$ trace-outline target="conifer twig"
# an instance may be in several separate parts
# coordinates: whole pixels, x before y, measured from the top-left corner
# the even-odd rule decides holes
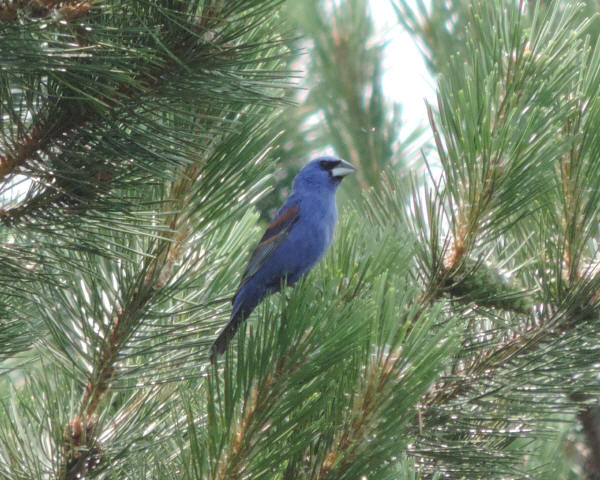
[[[353,415],[348,429],[343,429],[339,434],[328,453],[325,457],[320,470],[314,478],[327,478],[338,460],[350,464],[355,460],[355,455],[360,454],[356,450],[357,445],[364,441],[369,433],[369,429],[374,427],[373,422],[377,409],[388,399],[385,390],[389,380],[396,379],[398,372],[397,368],[402,356],[388,352],[384,359],[379,357],[376,363],[372,363],[366,376],[366,386],[354,402]],[[344,470],[343,465],[340,471]]]
[[[92,122],[102,121],[103,117],[89,108],[79,114],[73,114],[68,104],[59,103],[54,106],[51,114],[37,117],[27,133],[21,134],[11,146],[5,144],[4,152],[0,151],[0,181],[4,180],[10,175],[16,174],[30,163],[37,161],[40,153],[47,152],[58,145],[65,136],[76,134],[77,128]],[[114,94],[109,98],[101,98],[102,103],[116,113],[123,109],[123,104],[126,99],[133,100],[137,103],[144,102],[144,97],[139,95],[141,90],[148,94],[167,81],[164,72],[170,72],[186,55],[190,43],[185,39],[178,42],[172,49],[172,55],[164,63],[153,67],[144,74],[137,77],[137,88],[125,82],[115,87]],[[30,214],[47,208],[60,202],[71,202],[70,192],[48,180],[46,190],[20,204],[8,208],[0,209],[0,221],[7,225],[11,225]],[[104,184],[104,189],[113,179],[115,175],[101,170],[86,180],[94,184]],[[207,21],[216,14],[210,9],[208,14],[195,26],[204,28]],[[65,213],[81,211],[67,207]],[[47,189],[56,189],[53,193],[48,194]]]
[[[171,275],[182,248],[189,235],[190,231],[180,212],[193,191],[194,183],[201,172],[201,159],[197,163],[191,164],[181,171],[171,190],[170,206],[164,206],[167,211],[175,212],[165,217],[165,223],[168,227],[168,231],[155,247],[147,269],[141,278],[141,286],[136,288],[126,304],[118,309],[114,315],[111,329],[99,353],[98,361],[86,385],[78,413],[69,424],[65,448],[66,455],[65,479],[80,478],[89,468],[93,468],[102,460],[99,456],[101,449],[97,442],[96,420],[99,404],[109,388],[111,382],[118,373],[115,368],[119,354],[137,323],[143,319],[143,312],[156,293],[164,287]]]
[[[93,0],[6,0],[0,7],[0,21],[13,21],[17,19],[20,11],[24,11],[27,14],[36,18],[45,18],[53,16],[59,18],[64,21],[68,21],[81,18],[91,11]]]

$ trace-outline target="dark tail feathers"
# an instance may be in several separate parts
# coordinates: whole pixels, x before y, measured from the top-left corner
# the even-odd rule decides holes
[[[217,338],[211,347],[210,355],[210,359],[211,363],[214,363],[215,358],[217,355],[221,355],[226,351],[228,343],[234,336],[237,330],[239,325],[239,321],[235,321],[236,319],[234,318],[226,325]]]
[[[234,336],[237,331],[240,324],[247,319],[250,314],[266,294],[267,290],[257,288],[251,283],[246,283],[238,291],[234,297],[232,313],[230,320],[221,332],[211,347],[210,354],[210,361],[214,364],[215,357],[222,354],[226,351],[228,343]]]
[[[250,314],[243,311],[237,311],[231,318],[212,345],[210,352],[210,359],[211,363],[214,363],[215,357],[221,355],[225,352],[230,341],[234,336],[237,331],[239,326]]]

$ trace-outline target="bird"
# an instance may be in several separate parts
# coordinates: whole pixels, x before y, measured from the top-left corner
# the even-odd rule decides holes
[[[216,355],[223,354],[240,325],[267,295],[280,291],[282,283],[292,286],[320,260],[331,244],[337,219],[337,211],[335,193],[343,178],[357,169],[349,162],[333,156],[322,156],[306,164],[299,172],[294,179],[291,193],[274,217],[251,256],[232,301],[233,306],[229,320],[211,347],[210,359],[213,363]]]

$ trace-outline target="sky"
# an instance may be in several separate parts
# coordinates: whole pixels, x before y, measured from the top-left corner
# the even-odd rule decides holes
[[[435,102],[435,86],[434,81],[427,69],[421,54],[413,38],[398,22],[396,13],[389,0],[371,0],[370,7],[382,42],[388,42],[385,53],[383,87],[385,95],[388,99],[399,103],[403,106],[402,117],[404,124],[402,134],[406,135],[419,126],[428,126],[427,115],[425,107],[425,98],[431,103]]]

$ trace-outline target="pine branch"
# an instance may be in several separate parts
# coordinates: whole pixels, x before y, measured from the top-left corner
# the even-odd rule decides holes
[[[73,114],[71,102],[50,102],[50,109],[52,113],[32,124],[29,129],[31,133],[22,135],[11,148],[12,152],[6,152],[0,159],[0,180],[15,172],[17,168],[38,159],[38,152],[47,152],[50,148],[62,145],[62,137],[75,134],[74,129],[85,125],[93,127],[94,122],[104,121],[105,116],[115,115],[122,109],[123,104],[133,101],[138,105],[143,105],[145,97],[142,95],[152,96],[160,85],[169,81],[161,74],[165,71],[177,73],[177,67],[181,67],[182,59],[187,53],[185,49],[186,41],[184,38],[171,52],[172,57],[163,64],[150,67],[145,74],[137,78],[135,87],[128,81],[115,85],[113,95],[108,98],[100,98],[96,101],[100,103],[107,109],[99,116],[95,110],[90,109],[78,114]]]
[[[388,399],[390,392],[390,383],[396,380],[400,369],[398,368],[402,361],[402,356],[391,352],[382,358],[378,358],[378,362],[371,365],[365,376],[366,380],[362,392],[356,397],[349,426],[338,434],[319,471],[315,478],[336,478],[345,471],[344,464],[351,465],[358,460],[361,454],[359,447],[372,433],[376,428],[376,424],[378,420],[377,412]]]
[[[180,252],[189,235],[188,223],[180,222],[180,214],[174,213],[165,217],[169,233],[154,246],[149,256],[150,260],[142,271],[135,288],[124,305],[115,311],[111,328],[98,355],[96,363],[85,388],[78,413],[69,424],[68,429],[69,433],[64,448],[65,464],[60,478],[75,480],[87,474],[102,462],[101,451],[97,436],[101,430],[97,424],[97,410],[102,399],[108,391],[113,378],[119,374],[116,368],[117,361],[122,350],[139,323],[143,321],[144,313],[155,296],[165,285],[171,276]],[[194,188],[200,170],[200,164],[195,164],[182,171],[173,188],[172,205],[165,205],[167,211],[180,211]]]
[[[540,105],[540,120],[535,111],[528,111],[533,100],[541,95],[545,85],[541,87],[522,76],[524,71],[544,70],[542,55],[532,50],[543,45],[537,38],[526,39],[519,30],[523,8],[516,8],[504,18],[496,17],[492,9],[479,5],[472,7],[476,15],[472,28],[472,36],[480,35],[484,27],[477,24],[486,16],[501,30],[505,24],[515,25],[515,33],[498,44],[500,50],[506,49],[502,59],[504,71],[494,76],[474,58],[472,67],[456,64],[456,71],[467,68],[466,81],[452,74],[448,78],[448,84],[442,83],[442,93],[439,97],[440,113],[437,120],[432,108],[428,105],[428,114],[436,145],[445,172],[444,183],[450,204],[448,208],[451,228],[451,240],[444,254],[442,274],[448,292],[464,300],[473,300],[485,306],[486,289],[498,307],[526,314],[534,303],[534,299],[524,300],[518,289],[504,283],[500,276],[485,266],[476,269],[477,262],[471,258],[476,247],[485,244],[487,238],[495,238],[495,229],[502,231],[525,217],[528,211],[527,201],[533,205],[536,199],[528,193],[542,192],[542,177],[535,178],[522,172],[522,168],[531,169],[532,165],[525,158],[531,153],[530,161],[535,161],[533,154],[541,158],[539,149],[532,150],[519,158],[512,156],[525,148],[525,142],[553,130],[552,125],[544,125],[541,135],[537,129],[529,135],[514,127],[520,123],[526,123],[530,129],[541,120],[540,127],[545,121],[544,107]],[[470,112],[480,117],[477,124],[461,123],[456,121],[454,112],[468,109],[481,102],[490,102],[489,113],[478,109]],[[563,86],[566,78],[574,76],[573,64],[578,63],[576,50],[562,53],[572,59],[573,65],[566,65],[564,74],[555,73]],[[483,99],[475,93],[469,105],[463,92],[488,88],[483,84],[494,84],[493,94]],[[551,56],[560,54],[563,45],[556,42],[547,44]],[[494,46],[498,39],[488,39],[489,56],[500,56]],[[472,41],[470,37],[464,57],[469,58]],[[572,13],[564,18],[566,23],[574,21]],[[524,118],[519,118],[524,110],[528,112]],[[571,106],[567,103],[564,115]],[[481,83],[476,88],[471,82]],[[441,121],[443,132],[437,126]],[[464,155],[457,154],[462,148]],[[540,35],[548,35],[542,30]]]
[[[566,26],[575,20],[574,7],[563,10],[555,4],[544,19],[545,31],[535,22],[529,37],[519,35],[525,21],[522,5],[508,8],[506,16],[494,16],[495,6],[479,3],[470,7],[472,16],[458,60],[440,68],[447,76],[438,99],[439,115],[428,109],[434,137],[444,171],[440,196],[427,197],[425,205],[416,204],[421,218],[411,220],[414,233],[424,239],[418,265],[424,270],[424,299],[449,294],[475,306],[461,357],[424,399],[424,432],[438,429],[476,441],[494,428],[493,421],[502,422],[501,416],[471,421],[462,418],[467,411],[486,411],[486,404],[519,412],[519,402],[527,402],[526,391],[537,398],[537,415],[580,409],[590,401],[562,403],[559,399],[574,388],[566,378],[550,374],[568,368],[566,359],[549,355],[548,351],[569,352],[569,361],[581,366],[581,382],[590,394],[597,389],[589,372],[590,350],[569,351],[568,344],[593,333],[591,322],[597,311],[595,260],[590,261],[584,270],[572,266],[590,246],[591,230],[582,220],[581,211],[587,211],[591,222],[597,222],[596,207],[586,206],[583,192],[595,192],[598,182],[591,178],[595,154],[585,161],[586,175],[578,167],[580,149],[594,148],[584,132],[595,132],[597,127],[586,128],[576,105],[581,104],[594,118],[593,94],[586,92],[599,70],[594,58],[587,58],[587,46],[582,42],[570,52],[563,51],[558,38],[576,31]],[[544,232],[550,240],[543,246],[523,242],[540,278],[531,298],[506,283],[494,269],[474,260],[478,251],[490,255],[489,239],[492,243],[519,230],[519,222],[539,228],[540,223],[526,221],[537,216],[532,206],[554,209],[547,218],[555,219],[558,204],[563,208],[561,221]],[[546,198],[554,181],[549,175],[546,188],[531,182],[534,176],[554,171],[548,166],[535,167],[536,158],[543,159],[542,147],[520,148],[519,142],[534,143],[540,138],[538,133],[510,132],[521,123],[526,130],[537,123],[532,108],[540,108],[541,91],[536,92],[535,71],[558,73],[558,64],[543,66],[545,56],[562,59],[564,69],[554,91],[557,108],[541,115],[555,118],[541,129],[561,139],[547,155],[560,160],[561,198]],[[435,447],[435,439],[432,447],[415,448],[417,456],[444,456],[443,449]],[[510,322],[497,327],[490,309],[501,310]],[[482,54],[498,59],[495,67],[488,68]],[[450,418],[456,418],[462,423],[454,428],[446,426]],[[449,241],[443,242],[445,221],[449,226]],[[541,74],[539,86],[555,81]],[[534,260],[541,252],[548,252],[549,258]],[[525,433],[516,420],[515,435]],[[544,397],[544,389],[554,392],[555,398]],[[533,116],[526,121],[518,117],[524,112]],[[520,164],[528,170],[527,174],[518,165],[531,153],[530,159]],[[570,277],[564,286],[561,271]],[[589,325],[590,331],[582,332],[581,325]],[[526,271],[522,264],[513,270]],[[435,240],[426,237],[427,228]],[[584,29],[575,34],[581,39]],[[490,24],[498,27],[491,33]],[[485,18],[488,26],[479,23]],[[553,274],[539,273],[545,269]],[[536,368],[544,373],[535,375]],[[441,436],[438,443],[449,437]]]
[[[275,401],[274,395],[274,382],[276,378],[280,378],[283,373],[290,374],[289,366],[282,358],[273,373],[271,373],[258,385],[253,386],[249,394],[245,399],[240,417],[237,421],[232,434],[232,439],[226,452],[221,455],[218,471],[215,476],[215,480],[237,479],[243,474],[245,460],[257,444],[257,437],[261,427],[268,428],[262,425],[262,419],[256,414],[265,410]]]
[[[0,5],[0,21],[13,21],[17,20],[20,14],[33,18],[42,18],[53,17],[68,21],[81,18],[87,14],[93,5],[93,1],[87,0],[66,0],[62,1],[58,0],[8,0],[2,5]]]
[[[72,112],[53,109],[53,114],[43,121],[35,122],[28,128],[29,133],[21,131],[19,137],[10,148],[6,145],[7,150],[0,157],[0,181],[15,171],[29,160],[37,158],[37,152],[46,150],[61,136],[68,133],[76,125],[84,122],[85,118],[77,118]],[[36,18],[50,17],[59,18],[65,22],[83,17],[92,9],[92,2],[87,0],[73,1],[38,0],[12,0],[0,6],[0,20],[5,21],[17,19],[20,10],[26,11]]]
[[[89,473],[102,461],[101,452],[97,437],[101,430],[97,424],[97,412],[100,402],[107,392],[111,381],[116,374],[115,365],[120,352],[129,337],[142,317],[143,312],[151,301],[155,292],[154,279],[163,275],[163,266],[158,267],[154,257],[139,288],[132,293],[126,304],[115,312],[112,328],[100,351],[83,394],[78,413],[69,424],[66,442],[63,448],[65,463],[61,469],[60,478],[67,480],[79,478]]]
[[[192,205],[192,197],[197,187],[196,183],[205,163],[201,159],[182,170],[171,188],[170,201],[163,207],[168,214],[162,217],[166,227],[165,234],[152,248],[148,255],[149,261],[136,281],[136,286],[125,303],[114,312],[112,326],[100,350],[96,363],[85,388],[78,413],[69,424],[69,433],[63,450],[66,461],[61,478],[70,479],[80,478],[102,461],[101,450],[97,440],[97,434],[101,431],[96,424],[99,404],[108,391],[113,378],[119,375],[116,364],[121,352],[139,323],[144,320],[144,313],[158,292],[162,290],[171,278],[176,263],[190,235],[190,226],[185,215],[189,215],[186,211],[186,206]],[[214,136],[212,141],[217,145],[222,139],[218,136]],[[208,157],[213,152],[209,150]]]
[[[65,90],[62,96],[50,97],[38,106],[31,125],[19,128],[17,138],[6,142],[5,151],[0,158],[0,178],[7,179],[11,174],[20,173],[40,176],[44,181],[39,193],[22,205],[2,210],[5,224],[13,225],[18,220],[43,215],[44,211],[66,202],[72,205],[63,212],[68,214],[73,211],[85,212],[87,206],[107,207],[110,197],[106,193],[138,175],[141,170],[154,168],[141,162],[131,166],[128,157],[109,158],[83,168],[69,157],[63,160],[61,156],[73,143],[89,141],[94,150],[99,150],[98,137],[90,132],[100,133],[102,142],[108,143],[109,151],[117,150],[109,143],[122,136],[124,141],[136,139],[117,123],[132,124],[131,129],[140,136],[149,136],[153,120],[144,118],[139,127],[140,113],[189,73],[194,73],[193,81],[210,83],[210,74],[204,75],[207,66],[223,74],[221,78],[238,84],[237,88],[246,89],[247,98],[277,100],[277,96],[255,90],[253,84],[260,84],[261,71],[248,71],[247,86],[240,77],[233,77],[226,72],[235,64],[242,66],[248,53],[261,47],[251,43],[236,45],[226,38],[218,38],[229,26],[218,13],[216,5],[207,4],[199,17],[185,17],[185,10],[191,7],[182,2],[178,4],[182,11],[163,12],[170,22],[185,22],[174,35],[166,35],[161,44],[162,48],[135,59],[138,68],[134,71],[129,67],[122,73],[111,73],[110,69],[106,70],[107,79],[103,82],[95,78],[90,92],[71,92],[72,86],[69,79],[59,86]],[[81,47],[82,55],[98,50],[98,61],[102,61],[102,44],[95,43]],[[154,153],[156,159],[168,165],[170,150],[164,153],[159,150]],[[83,70],[86,75],[95,74],[85,71],[85,63],[75,63],[73,71]],[[208,124],[218,113],[207,110],[204,116]],[[192,143],[195,139],[191,136],[177,140],[184,146]],[[57,194],[45,195],[45,190],[56,190]],[[261,48],[278,48],[274,42]],[[173,112],[175,118],[185,113],[181,110]],[[262,62],[277,61],[265,57]],[[195,104],[204,102],[200,95]],[[194,135],[203,135],[200,130]]]

